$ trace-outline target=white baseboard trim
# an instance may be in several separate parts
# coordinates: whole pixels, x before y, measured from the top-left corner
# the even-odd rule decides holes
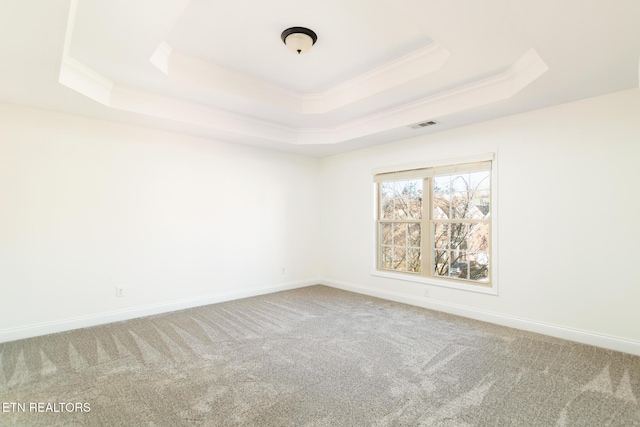
[[[54,333],[94,326],[142,317],[217,303],[277,292],[320,284],[319,277],[305,280],[288,282],[214,294],[206,296],[138,307],[86,316],[64,319],[57,321],[38,324],[22,327],[0,330],[0,343],[39,336]]]
[[[417,296],[404,294],[387,290],[382,290],[321,277],[317,277],[299,281],[295,281],[220,293],[206,296],[132,308],[93,315],[66,319],[22,327],[0,330],[0,343],[121,321],[244,298],[321,284],[326,286],[407,304],[519,329],[636,355],[640,355],[640,342],[516,317]]]
[[[470,318],[513,328],[537,333],[595,346],[632,354],[640,356],[640,342],[586,331],[501,314],[469,307],[412,295],[403,294],[398,292],[377,289],[345,282],[333,280],[326,278],[318,278],[320,284],[344,290],[380,298]]]

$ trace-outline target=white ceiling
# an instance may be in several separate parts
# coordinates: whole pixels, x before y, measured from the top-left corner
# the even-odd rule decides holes
[[[640,2],[636,0],[327,0],[45,0],[0,0],[0,101],[164,129],[238,143],[315,156],[323,156],[621,90],[638,87],[640,52]],[[291,26],[306,26],[318,33],[318,41],[308,54],[295,56],[281,43],[280,32]],[[428,119],[440,124],[415,131],[409,126]]]

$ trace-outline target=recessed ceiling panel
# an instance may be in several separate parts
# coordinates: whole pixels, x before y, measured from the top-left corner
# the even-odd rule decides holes
[[[376,0],[271,1],[225,0],[50,0],[23,0],[0,2],[1,35],[0,100],[204,136],[211,138],[314,155],[325,155],[513,114],[638,86],[638,64],[640,53],[640,3],[636,0],[537,0]],[[318,42],[308,54],[295,56],[280,41],[280,32],[291,26],[307,26],[318,33]],[[439,126],[416,130],[406,126],[427,120],[438,120]]]
[[[318,1],[283,0],[260,1],[250,0],[192,0],[165,39],[171,47],[185,54],[263,79],[273,84],[299,92],[308,93],[322,92],[343,82],[432,43],[427,31],[414,25],[408,25],[397,11],[403,7],[404,0],[371,2],[366,0]],[[308,54],[295,55],[286,49],[280,38],[281,31],[293,26],[308,27],[317,33],[318,41]]]

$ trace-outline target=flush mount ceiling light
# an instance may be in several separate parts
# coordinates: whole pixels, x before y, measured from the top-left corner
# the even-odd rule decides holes
[[[315,43],[317,39],[317,35],[312,30],[302,27],[294,27],[284,30],[281,35],[281,38],[284,43],[293,53],[302,54],[308,52]]]

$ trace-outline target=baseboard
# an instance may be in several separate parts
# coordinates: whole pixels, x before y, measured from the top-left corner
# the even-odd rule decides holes
[[[407,304],[519,329],[636,355],[640,355],[640,342],[595,333],[501,314],[474,308],[386,290],[382,290],[321,277],[304,280],[282,283],[228,292],[224,292],[206,296],[109,312],[10,329],[0,330],[0,343],[115,322],[228,301],[320,284],[344,290]]]
[[[581,343],[637,355],[640,355],[640,342],[625,339],[536,321],[501,314],[469,307],[386,290],[382,290],[340,281],[320,277],[319,283],[326,286],[380,298],[448,313],[509,327],[564,339]]]
[[[288,282],[251,288],[236,291],[224,292],[201,297],[186,299],[164,303],[144,306],[80,317],[70,318],[57,321],[38,324],[23,327],[0,330],[0,343],[50,334],[137,318],[179,310],[266,294],[320,284],[318,277],[305,280]]]

